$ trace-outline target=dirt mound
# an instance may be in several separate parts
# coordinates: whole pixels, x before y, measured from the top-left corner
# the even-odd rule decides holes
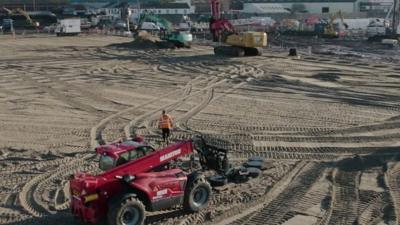
[[[145,31],[140,31],[137,35],[132,42],[128,42],[115,44],[110,45],[110,47],[124,48],[143,49],[158,49],[173,48],[174,46],[168,42],[166,41],[161,40],[160,38]]]

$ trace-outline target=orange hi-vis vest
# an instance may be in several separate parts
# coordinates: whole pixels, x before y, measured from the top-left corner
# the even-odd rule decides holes
[[[168,128],[166,129],[171,129],[172,127],[172,120],[171,116],[170,116],[167,114],[160,116],[159,124],[159,128],[163,129]]]

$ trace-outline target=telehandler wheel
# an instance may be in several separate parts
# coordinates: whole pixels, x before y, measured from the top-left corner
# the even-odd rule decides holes
[[[134,197],[128,197],[126,198],[122,198],[122,200],[110,205],[109,209],[108,218],[108,225],[140,225],[144,224],[145,216],[145,207],[142,202],[138,199]]]
[[[189,212],[197,212],[207,206],[211,196],[211,187],[209,183],[202,178],[203,179],[198,179],[193,182],[190,184],[191,186],[186,190],[184,198],[184,208]]]

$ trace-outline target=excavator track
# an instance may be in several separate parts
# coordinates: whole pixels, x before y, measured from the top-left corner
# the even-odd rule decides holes
[[[262,52],[262,48],[256,47],[246,47],[244,48],[245,54],[245,56],[261,56],[263,51]]]
[[[253,56],[261,56],[262,54],[262,48],[243,47],[233,46],[218,46],[214,48],[214,53],[215,55],[228,56],[236,57]]]

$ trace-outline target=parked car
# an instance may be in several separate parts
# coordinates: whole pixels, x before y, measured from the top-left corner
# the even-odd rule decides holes
[[[127,23],[121,20],[119,20],[114,24],[114,28],[118,30],[126,30],[127,28]]]
[[[43,29],[44,32],[53,33],[54,33],[57,26],[57,24],[52,24],[48,26],[45,26]]]

